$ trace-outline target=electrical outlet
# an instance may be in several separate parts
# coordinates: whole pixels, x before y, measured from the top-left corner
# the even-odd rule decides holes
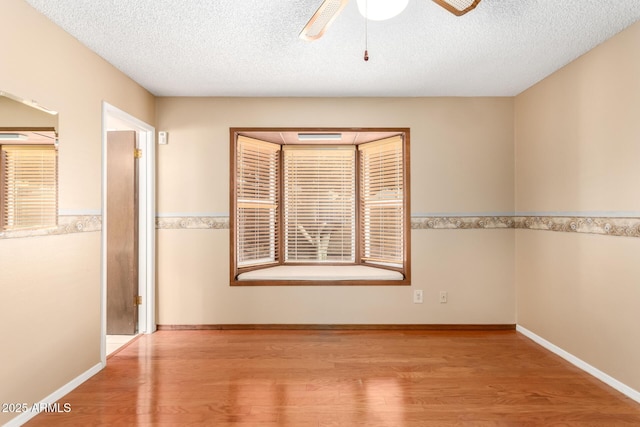
[[[448,295],[446,291],[440,291],[439,298],[439,302],[442,303],[447,303]]]
[[[423,291],[421,290],[414,290],[413,299],[413,303],[420,304],[424,303],[423,302]]]

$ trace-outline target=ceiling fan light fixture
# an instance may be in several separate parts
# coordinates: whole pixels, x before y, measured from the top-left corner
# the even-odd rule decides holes
[[[434,2],[447,10],[457,16],[460,16],[472,10],[479,4],[481,0],[433,0]]]
[[[349,0],[325,0],[320,6],[299,34],[299,38],[308,41],[312,41],[318,39],[324,34],[326,30],[339,14],[341,10],[345,7]]]
[[[407,6],[409,0],[357,0],[357,3],[360,14],[366,18],[366,19],[380,21],[392,18],[400,14]]]

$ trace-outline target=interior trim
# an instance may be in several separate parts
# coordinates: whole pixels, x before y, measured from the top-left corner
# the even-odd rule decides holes
[[[58,215],[58,225],[53,227],[34,229],[22,229],[0,231],[0,239],[7,239],[57,235],[71,234],[85,232],[97,232],[101,230],[102,226],[102,219],[101,215]]]
[[[107,128],[110,121],[117,120],[121,129],[133,130],[137,132],[138,140],[137,147],[143,150],[144,155],[138,162],[138,196],[139,200],[138,227],[138,250],[139,254],[138,281],[138,295],[142,297],[142,303],[138,308],[138,333],[150,334],[155,332],[156,320],[156,205],[156,153],[155,128],[130,114],[102,100],[101,165],[102,169],[101,178],[101,222],[100,293],[100,328],[101,332],[100,355],[102,363],[106,365],[106,336],[107,284],[106,258],[107,248],[107,170],[106,166],[107,156]]]
[[[596,378],[637,402],[640,403],[640,391],[636,390],[614,378],[600,370],[554,344],[539,336],[533,332],[518,324],[516,327],[516,331],[521,333],[528,338],[555,354],[561,357],[580,369]]]
[[[411,220],[411,229],[415,230],[462,229],[519,229],[606,235],[613,236],[640,237],[640,216],[547,216],[543,215],[531,216],[470,216],[466,215],[448,216],[423,216],[412,215]],[[51,228],[34,230],[13,230],[0,232],[0,240],[4,239],[69,234],[73,233],[101,231],[102,219],[100,215],[60,215],[59,217],[59,226]],[[186,215],[178,217],[156,217],[155,225],[157,229],[208,229],[225,230],[229,229],[229,216],[194,216]]]
[[[38,408],[57,403],[62,407],[66,402],[61,399],[83,383],[103,369],[106,366],[102,363],[98,363],[64,385],[38,402],[30,406],[30,410],[23,413],[7,422],[3,427],[20,427],[40,413]],[[72,406],[70,410],[74,410]]]
[[[596,217],[514,217],[515,229],[543,230],[548,231],[606,235],[612,236],[640,237],[640,218]]]
[[[513,216],[509,215],[493,216],[475,216],[465,215],[449,216],[411,215],[411,230],[440,229],[520,229],[595,234],[614,236],[640,237],[640,216],[553,216],[549,215],[529,216]],[[156,219],[157,229],[228,229],[229,225],[228,217],[183,216],[185,217],[160,218]]]
[[[351,330],[355,331],[378,330],[405,331],[493,331],[516,330],[516,324],[198,324],[196,325],[157,325],[157,331],[196,330],[308,330],[312,331],[317,330]]]

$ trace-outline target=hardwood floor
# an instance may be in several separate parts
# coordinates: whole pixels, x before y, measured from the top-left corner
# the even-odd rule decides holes
[[[29,422],[27,426],[150,425],[274,426],[317,427],[342,426],[446,426],[451,425],[492,426],[605,426],[640,425],[640,405],[578,369],[514,331],[356,331],[161,331],[151,335],[143,336],[109,359],[106,368],[58,402],[71,404],[71,413],[42,413]]]

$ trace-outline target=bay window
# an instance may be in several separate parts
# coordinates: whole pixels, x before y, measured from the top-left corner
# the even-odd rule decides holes
[[[289,281],[254,280],[240,283],[237,278],[241,273],[278,266],[300,266],[296,271],[304,272],[304,266],[369,266],[399,272],[399,280],[380,283],[373,278],[366,283],[355,283],[347,274],[331,284],[409,284],[409,227],[408,172],[409,160],[408,129],[360,130],[331,130],[331,135],[341,134],[341,141],[322,141],[322,131],[317,142],[301,142],[296,139],[297,130],[249,130],[231,129],[231,283],[244,285],[327,284],[304,279],[304,273]]]

